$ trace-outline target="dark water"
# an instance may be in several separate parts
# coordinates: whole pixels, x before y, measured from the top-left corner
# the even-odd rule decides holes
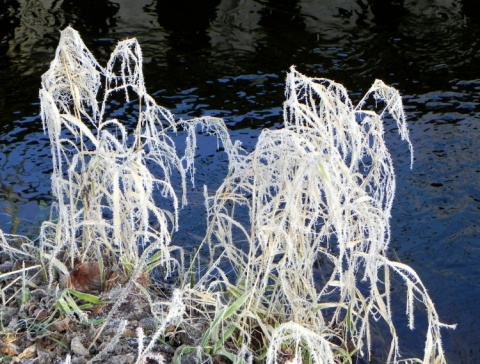
[[[279,127],[281,123],[285,71],[294,63],[306,75],[331,78],[344,84],[351,92],[352,99],[357,101],[377,77],[398,88],[403,95],[415,152],[414,170],[410,171],[407,145],[399,142],[394,127],[388,127],[386,136],[394,156],[398,184],[392,219],[393,240],[391,245],[402,261],[411,265],[418,271],[429,291],[444,322],[458,324],[457,330],[442,332],[449,363],[475,363],[480,361],[480,314],[480,267],[477,256],[480,252],[480,68],[480,14],[475,1],[445,0],[402,1],[376,0],[299,1],[291,0],[116,0],[44,0],[30,1],[4,0],[0,5],[0,226],[5,232],[16,231],[34,235],[50,204],[50,149],[39,118],[38,92],[41,75],[52,61],[61,29],[70,24],[81,33],[87,45],[101,61],[105,61],[118,40],[136,36],[143,49],[147,87],[161,105],[168,107],[179,117],[210,115],[224,117],[234,139],[240,139],[249,150],[263,128]],[[215,187],[225,175],[225,157],[215,151],[215,141],[205,138],[201,142],[197,163],[197,191],[205,183]],[[192,204],[181,216],[188,233],[176,238],[192,245],[201,234],[202,219],[197,219],[203,206],[195,190]],[[409,351],[421,346],[414,335],[403,342]]]

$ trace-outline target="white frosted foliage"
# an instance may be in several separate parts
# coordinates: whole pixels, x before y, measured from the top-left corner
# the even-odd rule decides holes
[[[372,322],[382,320],[391,337],[387,360],[397,363],[401,357],[390,299],[390,274],[397,273],[407,284],[407,314],[412,329],[414,320],[414,300],[423,304],[428,316],[428,332],[424,362],[445,362],[439,331],[442,326],[429,296],[421,281],[411,268],[388,259],[387,252],[390,240],[390,216],[395,190],[395,177],[392,160],[384,139],[384,116],[390,115],[397,127],[400,137],[407,142],[413,159],[413,149],[410,142],[401,97],[395,89],[377,79],[357,106],[353,105],[345,88],[332,80],[303,76],[292,67],[286,78],[286,101],[284,105],[284,128],[279,130],[263,130],[253,152],[233,159],[229,174],[215,195],[208,200],[210,228],[206,239],[213,251],[222,252],[214,266],[218,271],[226,258],[238,274],[237,281],[251,296],[239,317],[251,317],[254,312],[267,312],[289,325],[276,328],[272,333],[268,359],[271,363],[283,342],[290,342],[311,354],[313,362],[329,362],[342,351],[333,344],[325,345],[324,337],[338,337],[360,354],[370,356]],[[248,210],[249,224],[245,224],[237,215],[241,210]],[[375,106],[385,105],[379,112],[365,107],[372,98]]]
[[[170,328],[199,322],[205,329],[195,348],[198,356],[220,353],[236,363],[252,362],[260,350],[253,341],[261,341],[264,346],[262,359],[269,363],[277,363],[281,355],[289,356],[290,362],[334,363],[346,360],[355,353],[369,360],[378,322],[387,345],[386,362],[414,361],[418,359],[403,359],[393,316],[404,313],[393,312],[391,291],[394,275],[405,281],[406,313],[409,327],[414,330],[416,309],[421,306],[428,319],[423,363],[445,363],[440,333],[441,327],[451,327],[440,322],[433,303],[417,273],[407,265],[389,260],[390,220],[395,191],[395,177],[392,159],[384,140],[384,122],[395,123],[400,137],[408,146],[413,164],[413,154],[400,93],[377,79],[358,104],[354,105],[343,85],[324,78],[310,78],[291,68],[287,75],[282,129],[262,131],[252,153],[242,152],[239,143],[232,143],[223,120],[212,117],[176,121],[170,111],[158,105],[146,91],[140,46],[134,38],[119,42],[104,67],[97,62],[74,29],[66,28],[62,33],[55,57],[42,79],[40,94],[43,125],[51,140],[53,161],[52,190],[57,200],[52,209],[52,218],[43,224],[39,241],[42,258],[47,258],[50,283],[55,279],[55,271],[67,276],[77,262],[97,261],[110,266],[120,265],[131,275],[99,332],[113,316],[154,257],[167,276],[175,267],[181,277],[168,302],[148,295],[152,314],[160,321],[148,344],[144,346],[145,332],[138,328],[138,364],[153,359],[163,361],[153,350],[154,345]],[[195,137],[198,127],[208,134],[215,134],[230,159],[224,182],[212,196],[205,192],[208,219],[205,238],[188,267],[173,258],[172,251],[183,249],[171,245],[173,233],[179,229],[179,211],[186,203],[187,177],[194,183]],[[110,102],[121,96],[136,119],[134,124],[109,116]],[[171,134],[179,129],[186,132],[185,153],[179,156]],[[202,265],[207,259],[196,260],[206,248],[210,254],[208,266]],[[158,198],[170,201],[171,209],[158,207]],[[179,188],[174,188],[173,175],[178,176]]]

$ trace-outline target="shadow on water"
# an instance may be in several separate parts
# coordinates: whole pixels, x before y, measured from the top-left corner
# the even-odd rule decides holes
[[[378,77],[396,87],[403,93],[416,159],[413,171],[408,170],[409,157],[406,146],[396,139],[396,130],[387,123],[386,136],[395,160],[398,184],[392,219],[392,247],[400,258],[418,271],[434,300],[441,317],[447,323],[458,323],[458,330],[443,333],[449,363],[474,363],[480,356],[477,303],[480,299],[479,265],[476,260],[480,246],[480,169],[478,153],[480,136],[480,14],[476,1],[343,0],[331,1],[246,0],[170,1],[163,0],[41,1],[8,0],[0,3],[0,180],[0,226],[6,231],[32,232],[46,215],[50,200],[50,149],[38,115],[38,92],[41,74],[48,68],[58,42],[59,30],[70,24],[80,31],[87,45],[103,63],[118,40],[136,36],[143,49],[147,87],[161,105],[168,107],[179,117],[210,115],[224,118],[234,139],[240,139],[247,150],[251,150],[261,129],[281,127],[285,71],[294,63],[307,75],[330,78],[345,84],[355,102]],[[226,172],[226,159],[216,149],[216,141],[202,137],[197,157],[197,184],[191,195],[192,202],[181,216],[185,234],[175,238],[188,244],[196,243],[203,228],[201,190],[203,184],[218,185]],[[419,335],[403,331],[401,337],[406,348],[417,349],[422,345]],[[112,112],[128,121],[132,108],[112,104]],[[400,317],[406,309],[400,300],[396,305]]]

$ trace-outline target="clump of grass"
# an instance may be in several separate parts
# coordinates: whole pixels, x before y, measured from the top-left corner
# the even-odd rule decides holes
[[[182,177],[182,187],[185,192],[185,169],[176,153],[173,142],[164,131],[168,128],[175,129],[176,125],[170,112],[156,104],[146,92],[141,68],[142,56],[138,43],[133,40],[121,41],[113,52],[105,69],[100,66],[73,29],[67,28],[62,33],[55,57],[48,71],[43,75],[40,95],[44,128],[50,137],[53,157],[52,190],[57,201],[53,208],[54,214],[53,219],[43,225],[40,240],[43,254],[51,258],[49,268],[50,273],[55,269],[65,273],[56,258],[61,252],[69,269],[73,269],[75,263],[99,259],[100,254],[111,264],[129,265],[137,267],[145,264],[145,258],[141,257],[142,249],[159,250],[162,258],[159,264],[170,267],[169,243],[172,228],[177,228],[179,200],[170,183],[172,169],[178,170]],[[138,105],[138,119],[136,127],[131,135],[121,120],[108,118],[106,114],[109,101],[118,92],[124,92],[127,102],[134,96]],[[172,199],[174,214],[155,206],[154,193],[158,189],[163,197]],[[160,170],[161,178],[152,173],[147,163],[152,163]]]
[[[35,250],[37,260],[43,264],[43,272],[51,288],[59,283],[64,290],[59,294],[52,290],[51,294],[57,297],[57,307],[65,314],[75,311],[78,306],[69,294],[77,290],[108,289],[109,279],[126,286],[120,290],[110,311],[95,335],[95,340],[116,314],[130,293],[149,284],[150,275],[158,267],[167,278],[175,268],[177,274],[183,275],[182,249],[171,245],[172,235],[178,228],[179,210],[186,202],[186,187],[189,173],[193,183],[194,157],[196,147],[195,132],[200,126],[206,133],[216,134],[226,151],[234,154],[237,147],[231,143],[223,121],[212,117],[176,121],[170,111],[158,105],[146,91],[142,69],[142,53],[137,41],[132,39],[119,42],[111,55],[106,67],[102,67],[87,48],[76,31],[69,27],[62,31],[57,51],[48,71],[42,77],[42,86],[40,90],[41,112],[44,129],[50,138],[53,164],[52,181],[52,192],[56,199],[51,209],[51,218],[42,224],[37,244],[29,241],[24,244]],[[135,125],[109,116],[110,103],[123,97],[138,116]],[[184,156],[178,155],[172,134],[181,129],[187,133]],[[179,260],[171,255],[173,251],[178,251]],[[176,176],[174,189],[171,177]],[[146,357],[147,352],[142,352],[141,357]],[[119,280],[120,275],[128,278]],[[86,297],[95,300],[96,296]]]
[[[187,172],[193,170],[195,146],[194,129],[200,124],[209,131],[216,130],[228,150],[233,149],[222,122],[215,118],[198,118],[188,122],[177,122],[168,110],[156,104],[145,88],[142,69],[142,52],[136,40],[126,40],[119,43],[112,53],[105,68],[101,67],[84,44],[78,33],[71,28],[67,28],[62,33],[55,57],[48,71],[43,75],[40,93],[43,123],[51,141],[53,161],[52,189],[57,201],[53,208],[53,218],[42,226],[40,241],[43,254],[51,258],[49,268],[64,271],[57,258],[60,253],[70,269],[77,263],[92,260],[105,260],[104,264],[123,266],[127,271],[146,265],[146,259],[155,252],[155,263],[165,268],[168,275],[172,265],[180,266],[179,262],[172,262],[170,245],[172,232],[178,229],[178,210],[186,201]],[[123,94],[127,102],[137,103],[138,116],[134,130],[129,130],[124,120],[108,117],[109,104],[117,94]],[[186,154],[182,157],[178,156],[171,134],[180,127],[188,130]],[[156,195],[170,200],[173,207],[172,211],[159,207]],[[180,197],[172,185],[171,177],[174,172],[180,175]]]
[[[8,238],[0,232],[0,244],[12,261],[26,256],[37,264],[53,292],[54,310],[45,322],[52,328],[58,312],[63,320],[75,314],[86,323],[100,325],[91,336],[92,346],[107,325],[119,322],[115,337],[90,360],[101,361],[115,346],[127,328],[119,310],[131,292],[141,293],[149,303],[150,314],[157,318],[157,326],[146,339],[142,326],[136,330],[138,340],[137,363],[165,360],[154,348],[158,342],[177,342],[172,361],[180,364],[184,358],[210,362],[324,363],[353,362],[356,355],[371,359],[373,322],[381,322],[390,337],[386,362],[445,362],[440,335],[441,324],[433,303],[418,275],[407,265],[387,259],[390,236],[390,216],[395,190],[395,176],[391,157],[384,141],[383,118],[388,113],[395,121],[401,138],[406,141],[414,158],[399,92],[377,80],[356,107],[350,100],[346,88],[328,79],[305,77],[292,67],[287,75],[283,130],[263,130],[253,153],[240,153],[239,144],[232,144],[222,120],[208,117],[178,122],[168,110],[156,104],[146,90],[142,70],[142,53],[136,40],[120,41],[104,68],[98,63],[74,29],[64,29],[54,60],[42,79],[40,94],[42,120],[51,140],[53,161],[52,188],[56,200],[51,219],[43,224],[37,246],[26,240],[20,249],[9,245]],[[195,131],[198,127],[217,135],[229,157],[229,171],[219,189],[210,197],[205,187],[208,222],[204,241],[191,262],[175,258],[171,252],[183,250],[171,244],[173,234],[179,227],[179,210],[186,202],[186,179],[194,173]],[[419,302],[426,309],[428,326],[423,359],[402,359],[391,301],[392,274],[405,280],[409,328],[414,329],[414,305]],[[92,323],[83,311],[104,303],[100,297],[74,289],[94,285],[108,290],[114,276],[107,276],[118,266],[125,277],[108,314]],[[151,274],[159,266],[167,276],[174,268],[180,275],[179,283],[166,299],[151,293]],[[110,101],[121,96],[136,110],[137,119],[134,127],[108,115]],[[187,129],[185,156],[179,156],[170,132]],[[210,263],[202,274],[195,271],[203,247],[208,247]],[[385,106],[378,113],[364,107],[371,98]],[[22,266],[10,287],[27,278],[28,267]],[[160,207],[156,195],[171,202],[172,210]],[[173,188],[172,177],[175,172],[180,176],[180,191]],[[28,300],[27,284],[13,291]],[[79,282],[84,275],[95,275],[94,282]],[[2,289],[2,302],[11,302]]]
[[[401,355],[391,304],[391,274],[396,273],[405,281],[409,327],[414,327],[414,301],[422,303],[427,311],[428,329],[423,362],[445,362],[440,336],[440,328],[448,326],[441,323],[431,300],[419,277],[409,266],[387,259],[390,230],[389,219],[395,191],[395,176],[391,157],[384,142],[383,118],[387,112],[395,120],[401,138],[407,141],[413,157],[400,94],[378,79],[357,106],[352,105],[345,87],[330,80],[305,77],[292,67],[287,77],[284,117],[285,127],[280,130],[263,130],[254,152],[233,160],[230,173],[214,196],[208,198],[209,229],[205,240],[218,257],[209,271],[222,279],[208,283],[209,275],[200,280],[197,287],[212,292],[222,289],[231,292],[227,305],[242,297],[242,304],[232,316],[237,328],[237,342],[252,346],[255,334],[262,340],[257,357],[265,355],[268,363],[276,362],[286,346],[291,348],[293,362],[302,362],[302,352],[314,362],[343,361],[354,353],[370,357],[372,321],[383,321],[391,337],[386,362],[399,362]],[[379,113],[362,109],[369,98],[385,105]],[[224,267],[231,267],[235,272],[233,280]],[[245,224],[240,216],[248,213],[249,223]]]

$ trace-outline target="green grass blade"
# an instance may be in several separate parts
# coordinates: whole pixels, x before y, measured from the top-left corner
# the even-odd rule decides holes
[[[204,335],[201,344],[202,347],[206,347],[208,341],[212,333],[220,324],[222,322],[227,319],[240,309],[239,308],[246,302],[250,295],[250,292],[246,292],[235,301],[229,306],[225,308],[223,312],[222,312],[215,318],[210,327]]]
[[[103,303],[101,299],[97,296],[90,294],[77,291],[72,289],[68,289],[68,292],[76,297],[85,301],[91,303],[95,305],[101,304]]]

